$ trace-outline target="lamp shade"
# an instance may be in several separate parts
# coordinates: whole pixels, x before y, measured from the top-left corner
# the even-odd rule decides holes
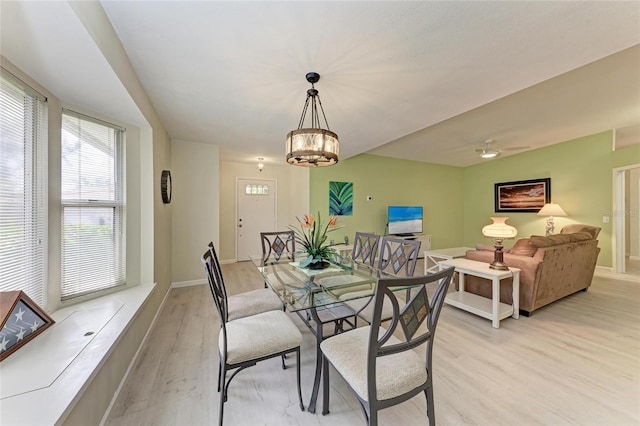
[[[304,128],[291,131],[288,133],[286,143],[286,160],[290,164],[308,167],[329,166],[338,163],[339,147],[338,135],[328,130],[316,128]]]
[[[488,225],[483,227],[482,232],[484,236],[496,239],[509,239],[514,238],[517,234],[517,229],[512,226],[505,223],[508,217],[492,217],[493,224]]]
[[[537,214],[537,215],[548,216],[567,216],[566,212],[564,211],[560,205],[553,203],[546,203],[540,210]]]

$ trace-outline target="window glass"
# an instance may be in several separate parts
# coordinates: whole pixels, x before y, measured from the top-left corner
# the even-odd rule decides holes
[[[62,119],[62,151],[61,155],[62,169],[62,300],[125,284],[124,228],[123,223],[124,206],[122,193],[123,183],[122,172],[123,168],[122,147],[123,131],[116,127],[66,110]]]
[[[0,75],[0,284],[0,291],[9,291],[22,290],[35,302],[42,307],[46,308],[46,225],[44,187],[45,158],[44,151],[47,138],[47,111],[45,98],[35,92],[3,69]]]

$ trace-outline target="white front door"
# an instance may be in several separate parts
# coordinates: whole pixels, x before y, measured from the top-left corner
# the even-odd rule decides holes
[[[250,255],[259,255],[262,251],[260,237],[260,232],[276,231],[276,181],[267,179],[249,179],[239,178],[237,182],[237,235],[236,244],[237,250],[236,257],[237,261],[248,260]]]

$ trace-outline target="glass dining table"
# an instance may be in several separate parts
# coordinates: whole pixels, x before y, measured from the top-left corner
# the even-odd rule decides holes
[[[322,354],[319,346],[324,339],[344,330],[344,322],[355,329],[357,325],[356,311],[343,302],[373,296],[378,276],[388,275],[373,267],[361,264],[337,254],[330,259],[328,268],[317,270],[300,267],[299,263],[286,259],[266,261],[259,255],[249,257],[263,277],[265,282],[280,298],[288,311],[297,313],[316,338],[316,367],[313,388],[308,411],[315,414],[322,370]],[[333,331],[326,331],[328,323],[334,325]]]

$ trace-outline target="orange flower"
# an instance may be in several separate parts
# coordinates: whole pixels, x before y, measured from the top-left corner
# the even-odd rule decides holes
[[[335,216],[330,216],[329,219],[328,225],[329,227],[333,227],[337,225],[337,217]]]
[[[309,214],[306,214],[303,216],[304,220],[305,221],[299,221],[300,225],[304,228],[309,228],[312,226],[314,219],[313,215]]]

